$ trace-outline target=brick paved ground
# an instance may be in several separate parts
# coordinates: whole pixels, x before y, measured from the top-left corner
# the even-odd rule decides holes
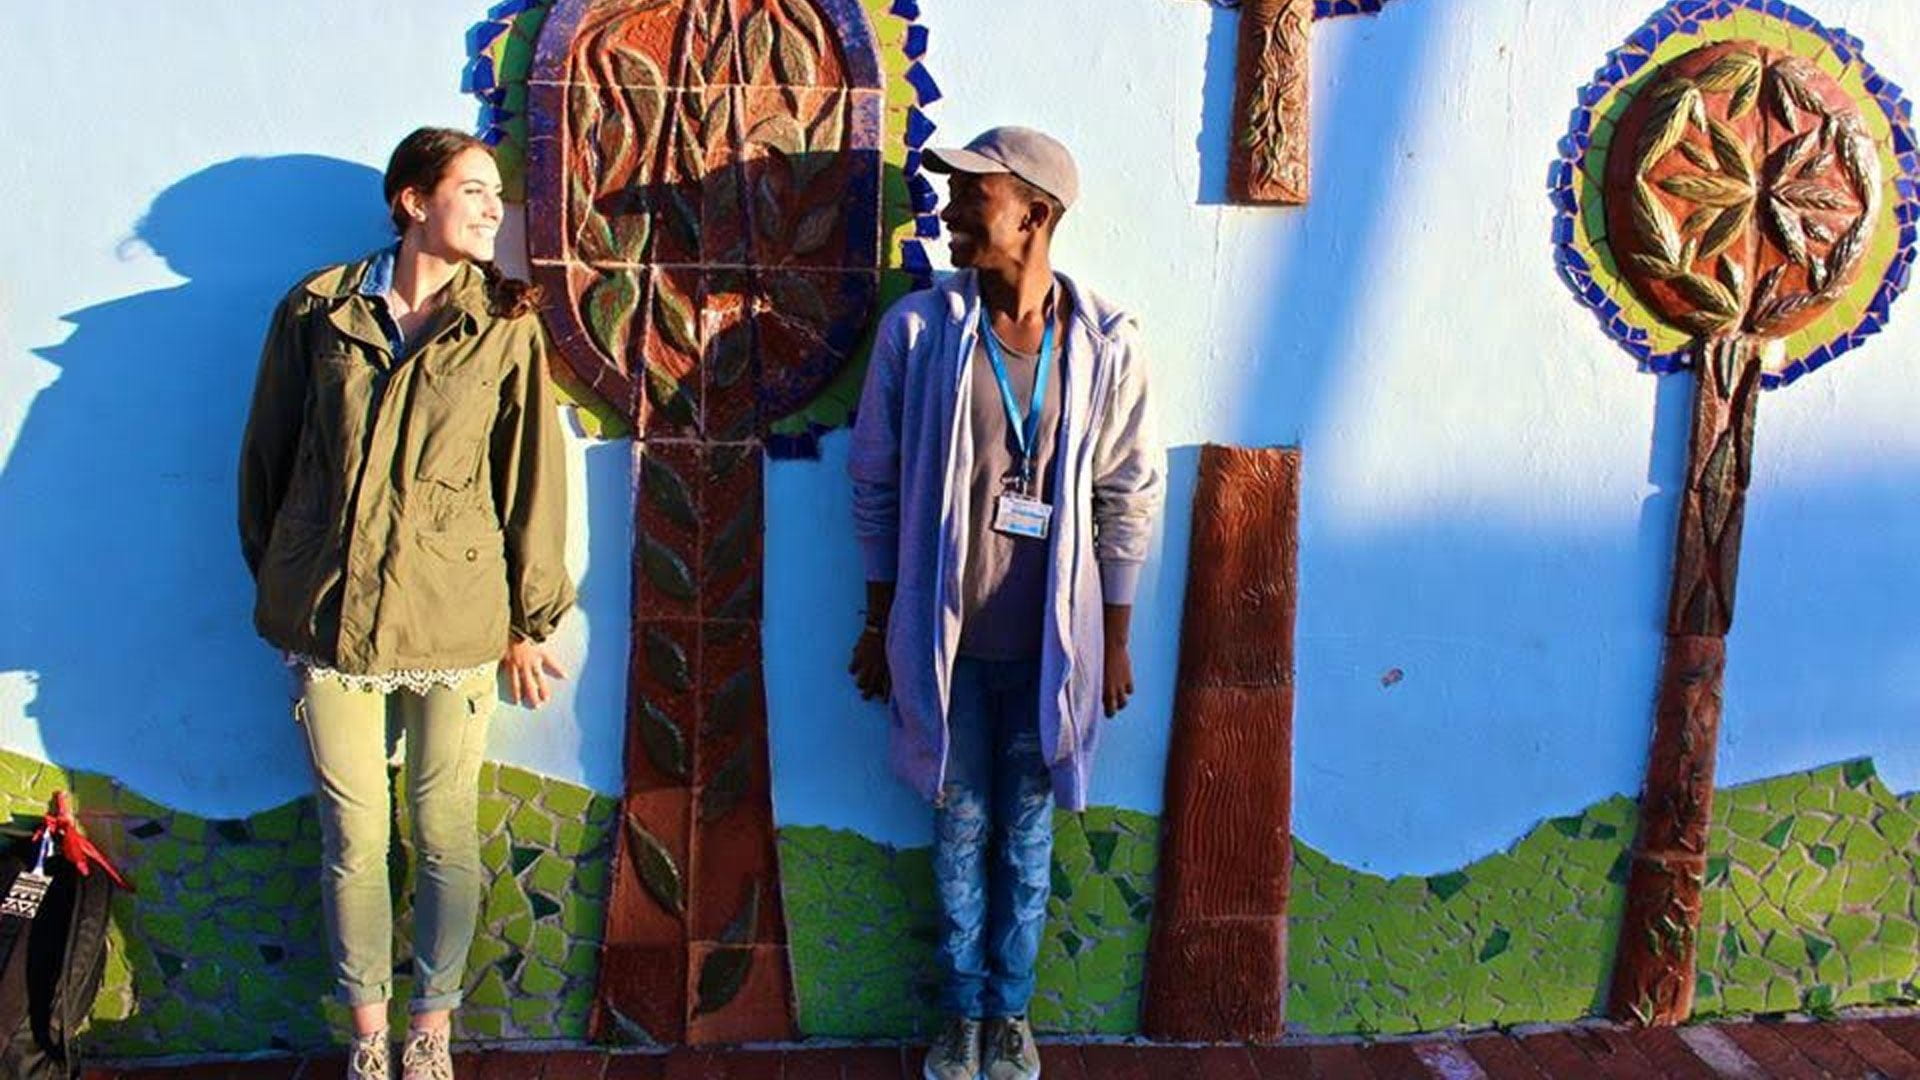
[[[1306,1043],[1254,1048],[1053,1043],[1041,1046],[1045,1075],[1052,1080],[1276,1080],[1280,1078],[1335,1078],[1341,1080],[1631,1080],[1654,1077],[1813,1080],[1818,1078],[1920,1080],[1920,1014],[1878,1014],[1818,1022],[1738,1023],[1640,1031],[1598,1026],[1403,1041]],[[585,1050],[467,1052],[456,1057],[459,1080],[914,1080],[918,1075],[919,1047],[867,1047],[616,1054]],[[336,1080],[345,1070],[339,1057],[286,1058],[90,1068],[82,1080]]]

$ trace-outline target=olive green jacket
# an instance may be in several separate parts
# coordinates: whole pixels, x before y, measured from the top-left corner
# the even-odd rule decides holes
[[[566,482],[562,435],[549,381],[544,338],[537,316],[503,319],[490,314],[483,275],[464,266],[450,285],[449,300],[429,338],[398,363],[363,283],[377,255],[320,271],[294,288],[278,306],[263,351],[238,468],[241,549],[258,586],[254,625],[274,645],[354,674],[474,666],[501,657],[512,635],[541,642],[575,598],[564,564]]]

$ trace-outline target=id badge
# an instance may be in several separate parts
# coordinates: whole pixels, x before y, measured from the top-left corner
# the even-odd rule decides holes
[[[1042,540],[1047,537],[1053,508],[1041,501],[1013,493],[999,495],[996,501],[993,529],[1006,535]]]

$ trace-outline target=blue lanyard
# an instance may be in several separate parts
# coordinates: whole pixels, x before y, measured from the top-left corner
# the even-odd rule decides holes
[[[1020,457],[1023,494],[1034,495],[1034,460],[1052,358],[1054,335],[1054,319],[1050,305],[1043,335],[1030,405],[1023,422],[999,343],[992,331],[988,314],[983,304],[980,316],[980,330],[1007,417],[1015,438]]]

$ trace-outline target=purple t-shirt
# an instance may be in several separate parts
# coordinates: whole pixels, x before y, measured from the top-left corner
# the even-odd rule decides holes
[[[974,467],[968,484],[971,528],[961,580],[962,597],[960,655],[987,660],[1025,660],[1040,655],[1050,541],[1007,535],[992,528],[998,496],[1019,489],[1019,448],[982,337],[975,345],[967,403],[969,427],[974,448]],[[1061,345],[1066,335],[1055,325],[1056,354],[1050,366],[1034,460],[1035,497],[1053,504],[1051,464],[1057,440],[1060,401],[1063,387]],[[1021,353],[999,342],[1016,402],[1024,418],[1031,404],[1039,353]]]

